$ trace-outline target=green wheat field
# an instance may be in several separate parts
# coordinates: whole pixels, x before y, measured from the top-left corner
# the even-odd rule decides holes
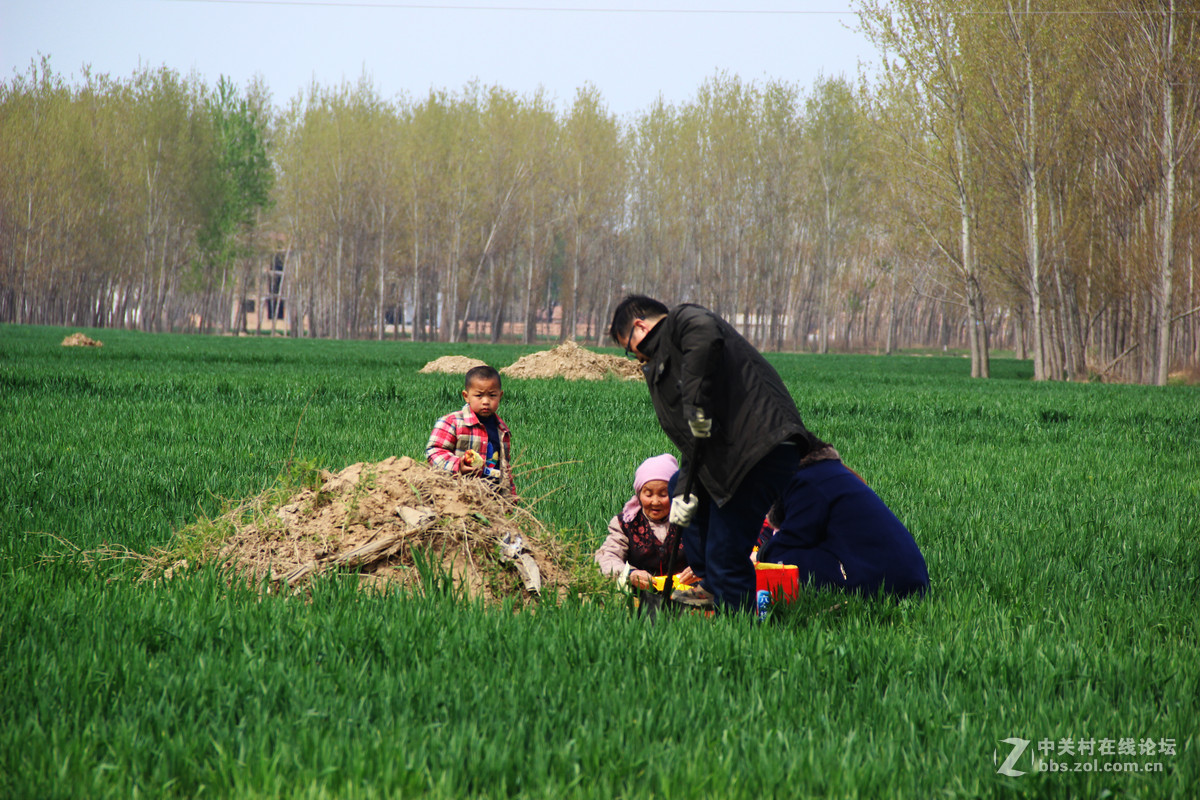
[[[1185,797],[1200,783],[1200,388],[1033,383],[1029,362],[997,358],[990,381],[972,381],[964,357],[771,355],[812,431],[836,446],[910,528],[928,560],[934,591],[922,601],[852,601],[830,614],[831,597],[807,597],[766,621],[688,615],[651,622],[632,615],[583,565],[577,594],[535,607],[482,607],[449,590],[378,595],[358,592],[353,575],[321,580],[307,600],[233,587],[210,568],[158,583],[140,582],[137,562],[118,558],[91,563],[87,550],[146,552],[170,544],[174,532],[271,486],[291,459],[333,470],[398,454],[420,458],[433,420],[460,406],[461,376],[417,374],[423,364],[443,354],[468,355],[502,368],[536,347],[161,336],[85,329],[103,348],[61,348],[67,329],[4,326],[0,336],[0,798],[109,797],[366,798]],[[506,379],[500,413],[513,429],[519,483],[544,525],[586,556],[598,545],[642,458],[669,450],[641,383]]]

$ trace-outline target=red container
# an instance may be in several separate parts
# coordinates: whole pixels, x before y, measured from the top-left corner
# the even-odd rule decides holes
[[[795,600],[799,592],[799,568],[793,565],[773,564],[756,564],[756,587],[759,592],[765,590],[770,592],[773,600],[786,602]]]

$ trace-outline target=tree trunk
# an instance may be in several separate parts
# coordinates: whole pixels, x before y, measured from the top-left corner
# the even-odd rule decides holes
[[[387,227],[387,218],[386,213],[387,203],[385,197],[381,202],[379,244],[377,259],[378,281],[377,310],[377,341],[383,341],[385,324],[385,292],[386,282],[385,277],[386,273],[385,254]]]
[[[1171,351],[1171,306],[1174,277],[1174,249],[1173,232],[1175,221],[1176,172],[1178,159],[1176,147],[1172,79],[1173,75],[1175,0],[1168,0],[1168,10],[1163,21],[1163,66],[1161,96],[1162,127],[1160,150],[1163,185],[1159,204],[1158,270],[1155,298],[1155,324],[1158,334],[1153,377],[1155,385],[1165,386],[1169,370]]]
[[[977,272],[972,213],[967,192],[969,174],[967,169],[968,153],[964,123],[959,109],[955,122],[955,145],[958,167],[958,188],[961,262],[967,302],[971,364],[971,377],[976,378],[990,378],[990,369],[983,295]],[[943,338],[943,350],[947,344]]]
[[[891,278],[889,306],[886,331],[885,350],[885,355],[891,355],[895,352],[896,348],[897,314],[896,265],[893,265],[891,271]]]

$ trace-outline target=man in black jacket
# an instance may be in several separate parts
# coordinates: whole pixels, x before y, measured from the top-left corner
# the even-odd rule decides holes
[[[768,509],[790,484],[804,455],[828,446],[805,428],[795,404],[774,367],[726,321],[704,307],[685,303],[672,308],[644,295],[629,295],[615,309],[609,335],[640,360],[660,426],[682,454],[680,486],[689,486],[687,479],[695,469],[697,489],[694,497],[673,497],[671,521],[685,527],[684,544],[688,562],[719,606],[730,611],[755,609],[755,571],[749,557]]]

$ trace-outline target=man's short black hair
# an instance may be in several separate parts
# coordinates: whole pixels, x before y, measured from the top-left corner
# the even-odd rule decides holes
[[[465,375],[464,388],[469,390],[473,382],[478,381],[488,381],[495,380],[499,386],[501,383],[501,377],[498,371],[494,368],[488,365],[479,365],[468,370]]]
[[[625,297],[618,305],[614,311],[610,331],[610,335],[614,342],[619,342],[621,336],[627,336],[635,320],[664,316],[669,312],[668,307],[659,301],[644,295],[631,294]]]

